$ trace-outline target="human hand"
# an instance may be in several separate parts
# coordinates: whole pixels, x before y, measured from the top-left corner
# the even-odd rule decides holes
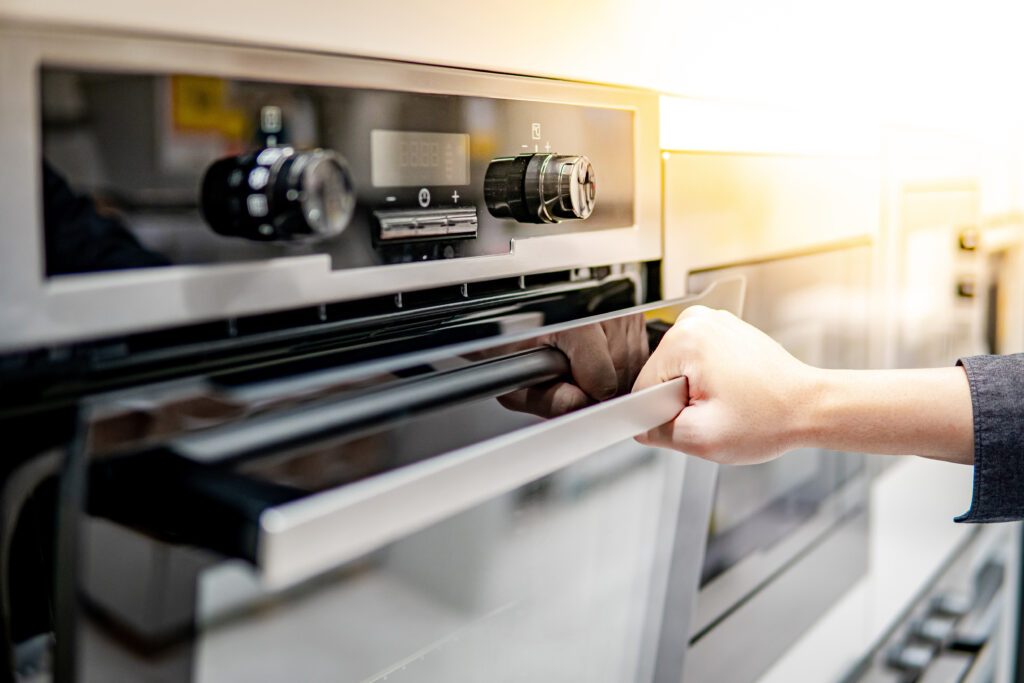
[[[800,362],[767,335],[725,311],[693,306],[683,311],[644,366],[633,388],[633,392],[679,377],[687,378],[688,403],[675,419],[637,437],[641,443],[674,449],[723,464],[752,464],[770,460],[800,445],[801,426],[814,369]]]
[[[547,345],[561,350],[569,358],[572,381],[556,380],[506,394],[497,399],[502,405],[512,410],[548,417],[556,417],[628,392],[650,352],[643,315],[639,313],[552,334],[530,341],[529,346]]]

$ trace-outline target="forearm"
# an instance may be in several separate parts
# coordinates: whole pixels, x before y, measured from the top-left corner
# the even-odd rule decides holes
[[[974,459],[974,429],[970,388],[963,367],[933,369],[864,371],[850,370],[810,370],[806,385],[806,392],[794,404],[794,441],[797,445],[848,451],[890,454],[912,454],[971,465]]]

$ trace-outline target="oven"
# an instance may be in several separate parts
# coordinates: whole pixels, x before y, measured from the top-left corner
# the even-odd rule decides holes
[[[768,334],[801,361],[820,367],[877,368],[879,324],[886,301],[880,295],[877,237],[880,187],[877,156],[823,151],[788,153],[777,148],[708,149],[707,134],[677,126],[672,138],[675,150],[664,154],[666,235],[665,272],[673,290],[698,291],[722,277],[743,277],[747,284],[743,318]],[[690,461],[688,477],[703,477],[708,491],[703,524],[694,526],[690,545],[701,552],[692,617],[674,627],[687,635],[688,650],[681,654],[685,681],[757,682],[865,577],[868,569],[869,491],[875,466],[869,455],[804,448],[765,464],[725,468],[701,461]],[[716,117],[697,115],[706,104],[671,103],[680,119],[712,126]],[[798,139],[802,119],[786,123],[768,114],[767,122],[784,127],[766,140]],[[764,130],[761,110],[750,110],[748,131]],[[734,107],[718,117],[737,125],[744,120]]]
[[[692,613],[711,487],[694,460],[638,445],[631,437],[671,418],[684,405],[678,381],[629,396],[635,372],[681,309],[697,303],[740,313],[745,282],[726,275],[687,297],[661,300],[662,239],[657,97],[650,92],[399,62],[101,32],[17,26],[3,29],[0,146],[10,162],[0,201],[9,222],[0,263],[4,300],[0,310],[0,420],[12,438],[0,501],[3,511],[3,671],[55,681],[506,680],[680,680],[688,634],[675,627]]]

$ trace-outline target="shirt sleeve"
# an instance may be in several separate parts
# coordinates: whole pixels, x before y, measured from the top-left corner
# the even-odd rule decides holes
[[[974,433],[974,478],[971,508],[954,521],[961,522],[996,522],[1024,520],[1024,353],[1003,356],[986,355],[961,358],[957,363],[965,368],[969,383],[972,401]]]

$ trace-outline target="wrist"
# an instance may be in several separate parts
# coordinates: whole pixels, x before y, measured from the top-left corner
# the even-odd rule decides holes
[[[787,450],[809,447],[820,447],[827,429],[829,415],[833,412],[832,404],[834,403],[836,382],[835,371],[803,365],[795,376],[791,390],[793,398],[787,403],[790,409],[785,438]]]

